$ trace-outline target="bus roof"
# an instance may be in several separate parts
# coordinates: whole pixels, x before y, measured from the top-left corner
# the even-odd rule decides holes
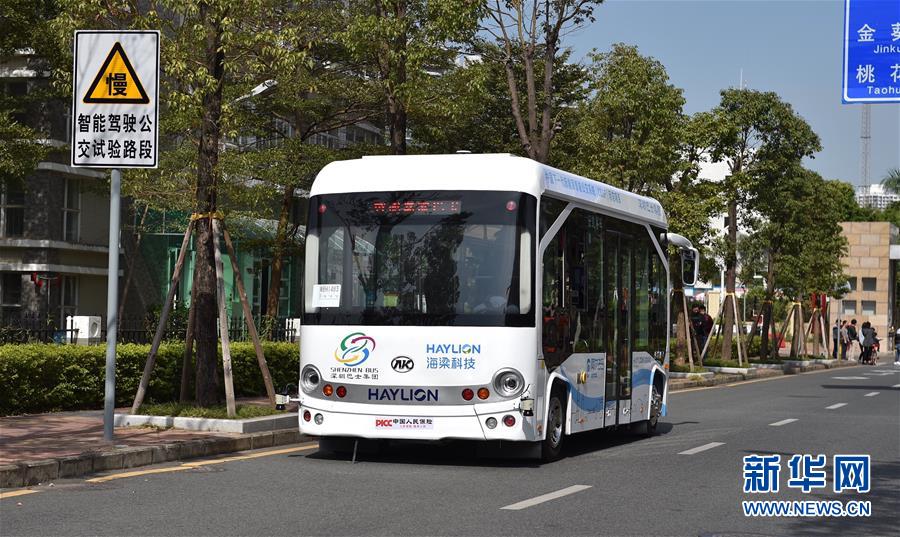
[[[609,185],[550,167],[526,158],[505,154],[450,154],[446,155],[367,156],[360,159],[337,161],[330,163],[321,170],[311,188],[310,195],[374,191],[439,190],[480,190],[525,192],[539,197],[545,194],[586,205],[617,217],[667,227],[666,217],[659,202],[655,199],[635,194]]]

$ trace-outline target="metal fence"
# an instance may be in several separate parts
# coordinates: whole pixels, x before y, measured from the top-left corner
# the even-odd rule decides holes
[[[78,343],[101,343],[106,341],[106,326],[102,327],[100,337],[78,342],[79,330],[73,327],[67,327],[53,316],[26,315],[14,320],[5,320],[0,329],[0,344],[9,343],[56,343],[61,344]],[[127,343],[148,344],[152,342],[157,328],[157,320],[146,317],[124,317],[119,321],[117,329],[117,343]],[[255,323],[261,339],[272,341],[295,342],[299,341],[299,329],[286,327],[285,319],[277,319],[269,330],[262,330],[258,321]],[[242,316],[229,319],[228,331],[229,341],[251,341],[251,336]],[[167,342],[185,341],[186,336],[186,327],[183,320],[171,320],[164,331],[162,341]]]

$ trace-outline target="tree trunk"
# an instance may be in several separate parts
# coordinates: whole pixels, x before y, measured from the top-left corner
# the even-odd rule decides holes
[[[726,289],[725,299],[722,303],[724,310],[722,331],[723,330],[722,348],[721,359],[726,360],[731,360],[731,345],[735,323],[734,309],[729,301],[734,299],[736,276],[736,257],[737,227],[737,207],[736,200],[730,200],[728,207],[728,216],[729,220],[728,233],[728,252],[725,259],[726,265],[725,283]]]
[[[281,284],[283,269],[284,254],[287,249],[287,230],[290,223],[289,218],[295,189],[293,185],[285,185],[284,190],[272,258],[267,302],[266,315],[274,320],[278,317],[279,311]]]
[[[407,32],[403,29],[389,45],[389,50],[383,51],[390,56],[384,63],[388,66],[388,72],[383,74],[387,79],[387,92],[390,138],[392,153],[396,155],[405,155],[407,151],[406,137],[407,131],[407,103],[397,94],[407,82],[406,62],[407,44]],[[407,2],[395,2],[394,7],[394,16],[397,21],[403,21],[407,15]]]
[[[774,331],[773,308],[773,302],[775,286],[774,277],[774,260],[771,253],[769,253],[767,264],[766,288],[765,297],[762,310],[763,318],[763,326],[761,335],[760,354],[760,359],[764,359],[769,355],[770,351],[769,347],[770,343],[770,330]],[[773,344],[777,350],[778,344],[776,340]]]
[[[213,88],[204,92],[202,99],[202,120],[199,144],[196,201],[198,213],[207,214],[216,210],[216,190],[218,175],[219,144],[221,133],[222,92],[224,77],[224,54],[221,41],[223,31],[220,20],[212,14],[207,2],[200,2],[200,18],[204,24],[206,33],[205,50],[205,69],[214,82]],[[196,314],[195,336],[197,349],[196,401],[202,406],[213,405],[220,400],[217,378],[217,326],[216,277],[214,251],[215,242],[210,217],[197,219],[197,246],[193,284],[196,288],[195,300]]]

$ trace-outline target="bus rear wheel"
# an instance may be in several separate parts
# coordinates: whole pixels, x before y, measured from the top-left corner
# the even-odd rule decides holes
[[[646,422],[646,428],[645,432],[647,436],[653,436],[656,432],[659,418],[661,414],[662,404],[662,396],[656,386],[653,386],[651,397],[650,414],[649,418]]]
[[[551,462],[559,459],[561,454],[564,434],[565,412],[565,408],[562,395],[560,390],[554,390],[551,394],[548,406],[548,410],[546,424],[546,434],[544,439],[541,444],[541,459],[545,462]]]

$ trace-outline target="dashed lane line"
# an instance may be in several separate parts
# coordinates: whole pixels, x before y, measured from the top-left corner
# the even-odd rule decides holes
[[[680,455],[693,455],[725,444],[722,442],[712,442],[707,444],[700,446],[687,450],[677,453]]]
[[[874,392],[870,392],[864,395],[864,397],[871,397],[879,395],[880,392],[876,391],[872,391]]]
[[[838,403],[825,407],[826,408],[824,409],[833,410],[843,407],[847,405],[847,403]]]
[[[783,420],[768,424],[774,427],[778,427],[792,423],[798,421],[798,419],[793,418],[789,418]]]
[[[593,487],[592,486],[586,485],[574,485],[569,487],[545,494],[509,505],[499,508],[502,510],[520,510],[582,491]]]
[[[900,384],[896,384],[891,387],[893,388],[900,388]]]

